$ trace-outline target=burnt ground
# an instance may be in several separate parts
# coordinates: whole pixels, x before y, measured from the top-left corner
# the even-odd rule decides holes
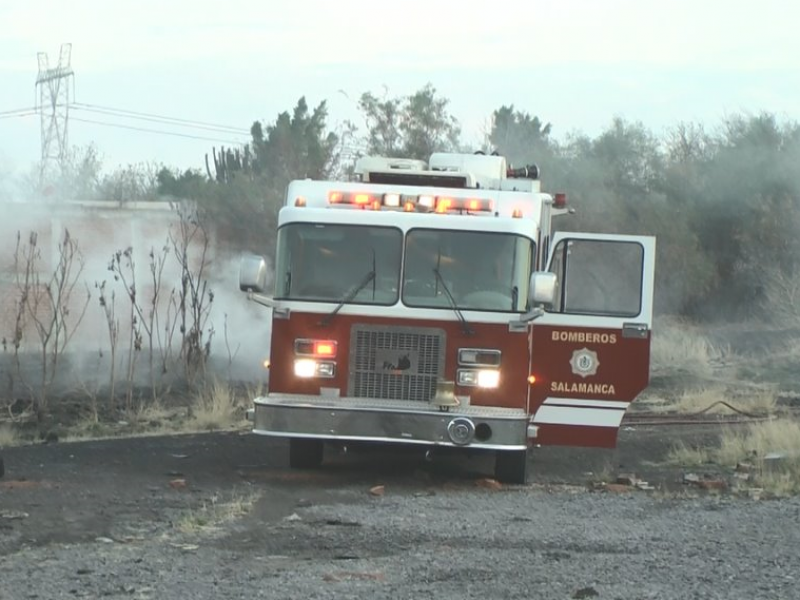
[[[186,513],[215,497],[232,498],[257,492],[261,496],[249,517],[259,522],[276,521],[291,515],[299,504],[317,504],[340,499],[350,493],[354,499],[367,498],[370,487],[383,485],[387,494],[412,495],[453,492],[489,485],[493,467],[491,453],[425,455],[420,451],[409,451],[387,446],[350,450],[326,448],[326,463],[321,470],[308,472],[288,470],[288,448],[285,442],[244,432],[232,432],[29,445],[4,450],[6,473],[0,484],[0,510],[8,517],[0,520],[0,556],[24,547],[140,535],[142,531],[169,530]],[[537,448],[533,453],[531,488],[581,487],[627,472],[647,481],[659,491],[672,493],[683,489],[682,470],[665,465],[663,459],[677,437],[692,442],[712,441],[718,426],[656,426],[624,429],[617,449]]]
[[[710,442],[720,430],[716,426],[624,428],[617,450],[542,448],[532,454],[533,480],[528,486],[493,486],[491,455],[426,456],[385,447],[365,452],[330,452],[324,468],[309,472],[289,471],[286,443],[239,432],[29,445],[5,449],[6,475],[0,482],[0,600],[79,598],[111,598],[216,600],[230,598],[468,598],[789,598],[796,588],[795,574],[800,570],[800,506],[795,500],[757,501],[726,492],[684,487],[681,471],[664,465],[663,458],[677,438],[690,442]],[[655,487],[652,491],[600,490],[589,483],[621,473],[634,473]]]
[[[693,473],[727,489],[683,484],[684,470],[664,463],[676,441],[713,446],[722,428],[715,425],[622,427],[617,449],[538,448],[531,454],[532,480],[528,486],[494,486],[492,454],[426,456],[393,448],[374,448],[367,452],[328,450],[324,468],[309,472],[289,471],[287,443],[241,431],[73,442],[35,443],[2,449],[6,475],[0,479],[0,600],[80,598],[192,599],[263,598],[458,598],[659,598],[795,598],[800,570],[800,499],[754,500],[731,473],[711,464]],[[800,409],[800,388],[792,335],[782,342],[789,350],[775,353],[775,334],[737,338],[718,333],[739,355],[716,365],[711,385],[723,380],[743,393],[777,382],[780,409]],[[64,438],[63,424],[85,422],[85,405],[78,401],[53,403],[63,414],[20,431],[23,440]],[[653,378],[649,393],[674,399],[693,382],[692,373],[671,371]],[[101,414],[104,425],[91,433],[103,435],[139,434],[161,423],[120,423],[119,413]],[[652,485],[652,490],[597,486],[622,474],[632,474]],[[175,407],[185,420],[189,398],[178,397]]]

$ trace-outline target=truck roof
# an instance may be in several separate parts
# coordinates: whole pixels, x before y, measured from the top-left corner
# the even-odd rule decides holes
[[[432,154],[428,162],[415,159],[374,156],[364,156],[355,163],[354,176],[357,181],[398,185],[428,185],[436,187],[482,189],[513,191],[541,192],[540,183],[538,179],[538,168],[534,165],[521,169],[511,169],[503,156],[480,153],[454,153],[439,152]]]

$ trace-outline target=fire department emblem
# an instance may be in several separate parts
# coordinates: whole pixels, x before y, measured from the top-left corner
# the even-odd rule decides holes
[[[579,350],[575,350],[570,361],[573,373],[584,378],[596,374],[599,362],[596,352],[584,347]]]

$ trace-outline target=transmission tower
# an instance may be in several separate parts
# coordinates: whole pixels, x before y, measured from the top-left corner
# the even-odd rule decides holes
[[[71,53],[71,43],[61,45],[58,66],[50,68],[47,53],[41,52],[37,53],[38,63],[38,75],[36,80],[38,109],[41,120],[41,152],[40,185],[44,185],[52,174],[54,167],[63,168],[68,150],[68,112],[70,100],[69,87],[70,77],[74,86],[74,73],[70,65]]]

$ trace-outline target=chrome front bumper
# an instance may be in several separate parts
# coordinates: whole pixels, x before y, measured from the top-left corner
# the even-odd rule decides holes
[[[355,398],[281,394],[272,394],[254,399],[254,407],[248,411],[247,417],[253,424],[253,432],[261,435],[359,441],[385,442],[503,450],[522,450],[527,448],[529,438],[536,436],[536,428],[530,424],[528,415],[521,409],[469,406],[442,412],[435,406],[422,403]]]

